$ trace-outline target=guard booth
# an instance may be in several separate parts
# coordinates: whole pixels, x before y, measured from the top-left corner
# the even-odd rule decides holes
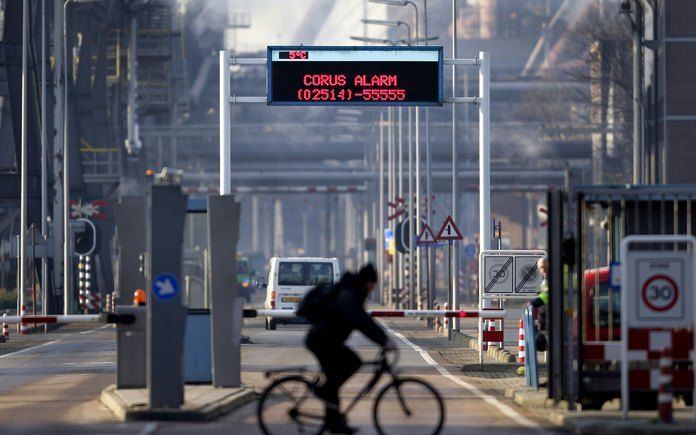
[[[599,409],[606,401],[620,397],[621,345],[621,299],[619,262],[622,238],[631,235],[693,235],[696,228],[696,185],[670,185],[666,186],[600,186],[580,187],[570,192],[559,190],[550,192],[548,196],[549,223],[548,228],[548,243],[550,303],[548,309],[547,331],[549,338],[549,399],[582,404],[583,409]],[[650,366],[645,365],[645,377],[631,380],[630,404],[632,409],[656,409],[657,393],[651,386]],[[681,396],[688,406],[692,403],[693,374],[690,361],[674,359],[674,396]]]

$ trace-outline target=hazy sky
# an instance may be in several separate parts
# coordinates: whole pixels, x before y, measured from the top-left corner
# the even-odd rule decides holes
[[[250,29],[238,29],[239,50],[244,51],[253,51],[263,49],[268,45],[279,44],[293,44],[297,43],[329,45],[361,45],[349,39],[350,35],[363,35],[363,27],[360,21],[363,16],[363,0],[226,0],[231,12],[250,12],[252,24]],[[299,41],[293,40],[305,18],[306,15],[323,7],[331,10],[323,23],[318,23],[319,30],[317,39],[313,41]],[[385,19],[388,6],[373,4],[367,4],[367,17]],[[368,35],[374,37],[382,37],[386,28],[378,26],[369,26]]]

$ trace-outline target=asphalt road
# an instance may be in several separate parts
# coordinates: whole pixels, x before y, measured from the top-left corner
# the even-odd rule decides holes
[[[98,329],[57,335],[41,345],[0,356],[0,434],[24,434],[49,433],[54,434],[109,433],[148,434],[258,434],[254,401],[213,423],[118,423],[98,400],[99,392],[114,381],[115,333],[111,326]],[[527,414],[481,382],[461,377],[459,369],[433,352],[419,348],[396,330],[394,337],[400,348],[399,366],[402,374],[418,376],[435,386],[446,401],[446,434],[519,434],[554,433],[547,423]],[[243,382],[260,390],[268,383],[263,373],[268,369],[292,366],[316,367],[314,359],[304,348],[302,343],[306,325],[280,325],[276,331],[265,331],[261,320],[247,319],[244,331],[251,338],[251,344],[243,345]],[[371,411],[374,394],[356,407],[349,417],[351,424],[358,426],[363,434],[373,434]],[[375,355],[378,349],[361,335],[353,335],[348,343],[365,358]],[[366,368],[345,386],[343,393],[344,400],[354,396],[370,376]],[[422,429],[417,426],[404,427],[400,421],[392,421],[390,427],[398,434],[422,435]]]
[[[96,400],[101,389],[113,381],[114,363],[114,330],[104,329],[66,335],[43,345],[0,357],[0,433],[122,433],[145,434],[153,433],[258,434],[254,403],[245,406],[215,422],[203,424],[178,423],[116,423],[107,410]],[[425,350],[417,351],[407,342],[397,338],[401,352],[400,367],[403,374],[416,375],[434,385],[446,400],[446,434],[476,434],[543,433],[547,424],[527,415],[481,385],[474,385],[458,376],[456,368],[431,357]],[[263,388],[267,381],[262,374],[272,368],[302,365],[315,369],[315,361],[302,345],[305,326],[281,326],[275,331],[265,331],[259,322],[248,322],[245,331],[253,343],[243,347],[243,382]],[[350,414],[351,423],[361,428],[361,433],[372,434],[371,403],[369,398]],[[377,348],[357,334],[350,339],[350,343],[365,359],[376,354]],[[344,399],[355,395],[370,375],[364,371],[350,381],[344,392]],[[403,427],[394,422],[392,426],[400,434],[420,434],[418,427]]]

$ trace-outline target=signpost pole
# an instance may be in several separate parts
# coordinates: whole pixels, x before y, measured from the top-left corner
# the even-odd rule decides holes
[[[479,52],[479,229],[480,251],[486,251],[490,249],[490,133],[490,72],[489,57],[487,52]],[[493,300],[483,299],[483,295],[479,291],[479,309],[493,308]],[[483,363],[483,342],[479,340],[480,363]],[[479,336],[482,336],[483,321],[479,318]]]
[[[407,215],[411,218],[407,227],[408,232],[409,248],[408,256],[409,260],[409,298],[410,309],[420,309],[420,291],[415,291],[415,284],[416,274],[420,272],[416,269],[415,258],[415,254],[418,248],[415,245],[414,238],[414,232],[418,227],[419,215],[414,207],[414,191],[413,168],[413,158],[412,123],[412,111],[409,107],[408,116],[409,133],[408,148],[408,191],[409,197],[407,202],[409,210]]]
[[[415,170],[416,174],[415,179],[415,213],[416,217],[415,224],[412,234],[420,234],[422,228],[421,221],[421,175],[420,166],[421,160],[420,139],[419,141],[420,132],[419,123],[420,125],[419,108],[415,107]],[[422,254],[420,246],[416,246],[415,270],[417,279],[416,282],[417,308],[421,310],[423,301],[422,276],[423,269],[422,266]],[[428,300],[425,305],[429,309],[431,308]],[[411,242],[411,247],[415,246]]]
[[[456,103],[452,104],[451,132],[452,140],[451,148],[452,158],[452,208],[451,215],[456,223],[458,219],[458,160],[456,127],[457,127]],[[454,269],[450,271],[450,291],[448,297],[449,306],[456,311],[459,307],[458,302],[458,279],[459,269],[457,252],[452,252],[452,248],[450,244],[450,249],[451,263],[450,267]],[[457,60],[457,0],[452,0],[452,58]],[[456,98],[456,65],[452,64],[452,96]],[[459,323],[458,319],[454,319],[450,323],[450,329],[459,330]]]
[[[453,276],[452,278],[453,270],[453,266],[452,262],[453,258],[452,253],[453,249],[453,241],[448,241],[448,275],[449,273],[448,280],[449,286],[448,293],[450,300],[451,305],[451,297],[453,293]],[[452,320],[446,324],[448,325],[447,330],[447,334],[448,340],[451,340],[452,332]],[[450,305],[449,304],[450,309],[455,309]]]
[[[220,169],[219,191],[220,195],[226,195],[231,194],[231,141],[230,118],[230,53],[227,51],[219,51],[219,78],[220,82],[219,101],[220,108],[219,109],[220,147],[219,151]]]
[[[379,193],[379,209],[378,207],[379,216],[378,220],[379,224],[379,231],[377,239],[378,242],[376,247],[378,255],[378,268],[380,275],[381,288],[380,297],[380,303],[384,304],[386,301],[384,291],[385,286],[384,251],[384,229],[384,168],[384,114],[382,110],[380,113],[379,134],[378,150],[379,170],[379,179],[378,183]]]
[[[395,173],[396,179],[397,195],[400,199],[396,201],[397,205],[404,195],[403,176],[403,112],[400,106],[397,111],[398,115],[398,135],[397,162],[395,168],[397,172]],[[397,265],[398,273],[398,283],[397,288],[402,289],[405,283],[405,256],[397,248],[395,254],[398,259]],[[406,213],[405,218],[407,219],[410,213]],[[410,135],[408,146],[410,147]],[[409,125],[409,136],[410,134],[410,123]]]

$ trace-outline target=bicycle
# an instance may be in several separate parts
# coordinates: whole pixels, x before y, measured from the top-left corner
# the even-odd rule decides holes
[[[386,351],[382,350],[378,359],[365,362],[365,365],[375,366],[372,377],[365,385],[344,411],[344,415],[348,415],[352,409],[376,387],[380,379],[387,373],[392,379],[375,396],[372,412],[373,424],[380,435],[396,434],[400,433],[399,426],[406,425],[410,428],[423,426],[423,430],[417,432],[424,435],[438,435],[444,426],[445,410],[443,401],[437,390],[424,380],[412,377],[401,377],[394,367],[398,359],[398,353],[394,352],[394,359],[390,364]],[[262,393],[257,408],[257,417],[261,431],[266,435],[288,433],[288,427],[297,429],[297,433],[306,434],[321,434],[325,431],[324,414],[324,401],[315,394],[315,388],[321,384],[322,376],[302,368],[272,370],[265,373],[267,378],[284,373],[291,374],[275,379]]]

